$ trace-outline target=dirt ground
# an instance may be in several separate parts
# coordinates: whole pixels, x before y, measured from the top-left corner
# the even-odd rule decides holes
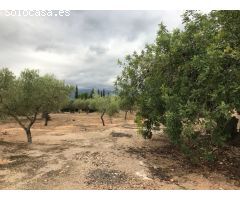
[[[47,127],[43,126],[43,121],[39,118],[32,129],[33,144],[29,145],[26,142],[26,137],[22,129],[13,121],[6,122],[0,124],[0,189],[240,189],[240,159],[239,149],[231,149],[231,156],[226,160],[219,161],[217,165],[213,168],[202,166],[194,166],[188,163],[179,152],[174,149],[164,135],[154,135],[151,140],[144,140],[141,136],[137,134],[137,130],[133,120],[134,116],[129,114],[129,119],[125,121],[122,113],[115,117],[111,125],[109,118],[105,116],[106,124],[105,128],[102,126],[98,113],[84,114],[86,113],[76,113],[72,114],[66,113],[64,114],[51,114],[52,119]],[[225,166],[226,161],[230,167]]]

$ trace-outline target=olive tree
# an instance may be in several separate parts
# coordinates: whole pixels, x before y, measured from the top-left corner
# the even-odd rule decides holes
[[[127,120],[127,113],[133,111],[135,103],[137,99],[137,93],[134,88],[133,86],[129,85],[125,82],[123,80],[122,81],[120,76],[118,76],[117,79],[116,83],[115,81],[116,93],[118,94],[119,98],[119,106],[121,110],[125,112],[125,114],[124,119]]]
[[[107,110],[109,102],[109,99],[108,98],[102,97],[98,95],[94,95],[94,99],[93,97],[91,104],[91,107],[95,107],[96,109],[101,115],[100,117],[102,122],[103,126],[105,126],[104,118],[103,118]]]
[[[42,108],[44,109],[43,113],[45,121],[45,126],[47,126],[48,122],[49,118],[50,120],[49,114],[50,112],[54,112],[59,111],[59,109],[63,107],[67,102],[69,93],[73,90],[73,87],[65,85],[64,81],[58,80],[52,75],[46,75],[42,77],[42,86],[43,88],[42,93],[46,100],[43,102],[42,103]]]
[[[97,110],[101,115],[100,116],[103,126],[105,126],[104,115],[107,114],[111,117],[110,118],[119,111],[119,105],[117,97],[109,96],[102,97],[97,94],[94,94],[92,99],[90,101],[90,108],[93,109]]]
[[[90,99],[79,99],[81,98],[77,99],[73,102],[74,107],[80,111],[83,111],[87,113],[88,114],[90,110],[89,103],[90,105]]]
[[[6,68],[0,70],[0,115],[3,117],[11,117],[15,119],[18,123],[24,130],[27,136],[28,143],[32,143],[31,127],[35,122],[39,113],[43,113],[45,112],[49,113],[58,109],[61,105],[68,97],[73,87],[65,85],[63,81],[59,81],[52,76],[48,75],[44,76],[40,76],[38,70],[31,70],[27,69],[21,72],[20,76],[16,77],[13,73]]]
[[[111,124],[112,122],[112,117],[119,112],[120,107],[119,103],[120,101],[118,97],[116,96],[108,96],[110,97],[106,97],[104,98],[109,98],[109,102],[106,112],[109,116],[110,118]]]

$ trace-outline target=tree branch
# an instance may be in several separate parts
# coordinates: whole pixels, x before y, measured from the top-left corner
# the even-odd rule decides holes
[[[32,120],[29,121],[31,122],[30,123],[28,126],[29,130],[30,129],[32,125],[33,125],[36,120],[38,112],[39,111],[36,111],[33,118],[31,119],[32,118],[27,117]]]
[[[23,124],[17,116],[9,112],[9,115],[13,117],[19,124],[23,129],[26,129],[25,125]]]

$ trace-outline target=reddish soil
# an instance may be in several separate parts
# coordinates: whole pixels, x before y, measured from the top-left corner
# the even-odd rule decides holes
[[[77,114],[51,114],[52,119],[47,127],[44,126],[42,120],[38,119],[32,130],[33,144],[29,145],[26,142],[26,137],[23,130],[12,120],[0,124],[0,189],[240,189],[240,169],[239,165],[240,151],[238,147],[229,147],[228,152],[229,156],[224,158],[218,162],[213,167],[196,165],[192,165],[176,150],[172,147],[166,137],[160,134],[155,134],[151,140],[144,140],[141,136],[137,134],[137,130],[133,120],[134,116],[129,114],[127,122],[124,118],[123,112],[114,118],[112,123],[106,116],[106,127],[102,126],[99,114],[95,113],[85,114],[86,113]]]

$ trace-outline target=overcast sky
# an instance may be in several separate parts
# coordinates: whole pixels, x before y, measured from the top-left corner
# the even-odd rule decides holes
[[[171,30],[176,27],[181,27],[181,17],[182,11],[75,11],[71,11],[70,17],[8,17],[0,16],[0,67],[7,67],[17,74],[25,68],[39,69],[41,74],[50,73],[55,74],[57,78],[64,79],[67,83],[76,84],[81,88],[112,88],[116,75],[120,74],[121,69],[117,64],[117,59],[123,59],[125,55],[130,54],[135,50],[140,50],[148,43],[154,42],[156,32],[161,21]]]

